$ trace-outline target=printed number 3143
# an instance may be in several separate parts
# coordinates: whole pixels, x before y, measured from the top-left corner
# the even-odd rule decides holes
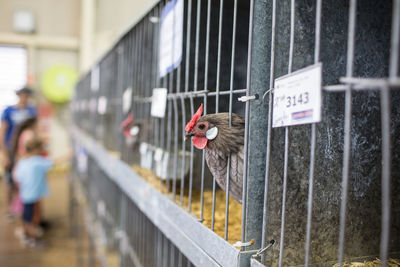
[[[286,98],[286,106],[287,108],[297,106],[295,105],[300,105],[307,104],[309,101],[309,93],[307,92],[305,92],[298,95],[288,96]]]

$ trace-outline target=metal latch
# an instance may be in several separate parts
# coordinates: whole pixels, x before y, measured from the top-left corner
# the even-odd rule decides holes
[[[257,94],[255,94],[251,96],[243,96],[238,98],[238,101],[245,102],[252,100],[256,100],[259,99],[259,95]]]
[[[262,255],[262,253],[263,253],[268,249],[275,244],[275,240],[271,240],[267,246],[258,250],[256,254],[252,255],[252,258],[256,258]]]

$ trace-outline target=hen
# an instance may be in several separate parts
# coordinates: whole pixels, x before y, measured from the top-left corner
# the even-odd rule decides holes
[[[229,113],[210,114],[202,116],[203,108],[203,103],[185,127],[186,133],[186,138],[192,137],[192,143],[196,148],[205,150],[205,158],[209,169],[220,187],[224,190],[226,189],[226,181],[228,157],[230,153],[231,155],[229,192],[231,196],[242,204],[242,185],[244,149],[244,134],[245,122],[239,115],[232,114],[231,126],[229,126]]]

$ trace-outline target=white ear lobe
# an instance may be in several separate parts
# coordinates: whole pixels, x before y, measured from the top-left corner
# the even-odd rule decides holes
[[[210,128],[206,133],[206,137],[208,140],[212,140],[215,139],[218,134],[218,128],[216,127],[212,127],[214,128]]]

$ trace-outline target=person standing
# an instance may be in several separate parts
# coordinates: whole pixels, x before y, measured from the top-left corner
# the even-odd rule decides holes
[[[13,140],[12,145],[10,150],[11,154],[11,155],[14,159],[14,163],[16,164],[17,160],[24,157],[26,153],[25,144],[26,146],[27,141],[32,140],[30,139],[41,137],[40,135],[39,137],[38,126],[38,118],[36,117],[30,117],[19,124],[17,128],[14,131],[13,136]]]
[[[0,139],[0,149],[2,156],[3,162],[2,162],[4,169],[5,173],[5,177],[7,182],[6,192],[7,202],[9,208],[6,215],[8,219],[13,219],[14,215],[10,212],[10,208],[16,187],[12,175],[12,171],[14,163],[14,159],[10,152],[12,148],[12,143],[14,132],[20,123],[31,117],[36,117],[36,109],[30,105],[29,101],[31,97],[33,92],[31,88],[24,87],[16,92],[18,97],[18,104],[7,107],[3,112],[1,116]]]
[[[27,119],[20,123],[16,129],[14,130],[12,146],[10,150],[10,155],[13,159],[13,162],[15,166],[18,164],[18,160],[26,156],[26,143],[31,139],[39,137],[39,134],[37,129],[38,121],[37,117],[32,117]],[[17,189],[16,191],[15,189],[11,206],[11,214],[21,216],[23,208],[20,196]],[[13,178],[15,178],[15,167],[13,173]],[[39,215],[35,217],[39,219]]]
[[[25,156],[18,161],[15,168],[15,181],[19,189],[22,201],[24,205],[22,219],[23,219],[24,235],[22,240],[24,244],[26,244],[32,247],[36,247],[39,238],[42,234],[42,230],[38,231],[39,227],[40,217],[41,212],[39,203],[41,199],[49,194],[49,190],[47,182],[47,173],[53,166],[54,162],[51,160],[40,155],[43,153],[43,144],[41,140],[36,138],[28,140],[25,146],[26,151]]]

